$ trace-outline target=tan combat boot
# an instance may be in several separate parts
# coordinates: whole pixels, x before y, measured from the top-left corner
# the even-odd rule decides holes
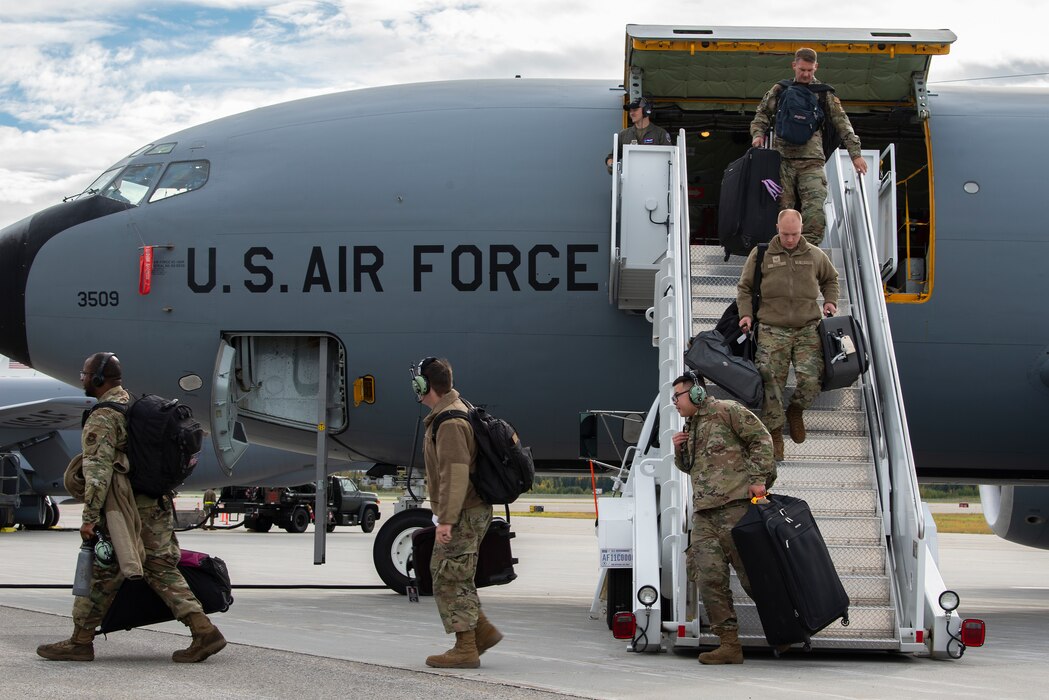
[[[479,615],[477,626],[475,630],[475,636],[478,655],[482,654],[487,650],[497,644],[503,639],[503,634],[489,622],[482,610]]]
[[[82,661],[91,662],[94,658],[93,645],[94,631],[76,626],[70,639],[51,644],[41,645],[37,648],[37,655],[49,660]]]
[[[799,444],[804,442],[806,438],[806,431],[803,419],[803,410],[798,406],[791,404],[786,411],[786,419],[788,423],[790,436],[795,443]]]
[[[192,613],[180,620],[191,629],[192,641],[189,647],[183,650],[175,651],[172,656],[173,662],[188,663],[193,663],[202,661],[226,647],[226,640],[220,632],[203,613]]]
[[[736,629],[718,633],[721,641],[720,646],[712,651],[699,654],[698,659],[699,663],[710,665],[733,664],[742,664],[744,660]]]
[[[782,428],[777,428],[777,429],[770,431],[773,446],[774,460],[778,462],[784,460],[784,446]]]
[[[476,644],[475,631],[471,630],[464,632],[456,632],[456,645],[441,655],[428,656],[425,662],[427,666],[438,668],[476,668],[480,666],[478,649]]]

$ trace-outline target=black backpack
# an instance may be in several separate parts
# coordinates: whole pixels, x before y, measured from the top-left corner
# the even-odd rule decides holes
[[[477,450],[475,471],[471,476],[472,483],[479,496],[488,504],[508,504],[513,502],[522,494],[532,489],[535,471],[530,448],[523,446],[511,424],[467,403],[469,412],[457,410],[444,411],[436,416],[431,426],[432,439],[435,445],[437,430],[444,421],[454,418],[463,418],[468,420],[473,430]]]
[[[101,402],[92,407],[88,414],[101,407],[114,409],[126,416],[128,434],[127,454],[130,464],[129,477],[134,493],[155,497],[170,494],[188,478],[195,468],[202,445],[204,432],[201,426],[193,417],[192,410],[175,399],[168,399],[148,393],[128,404]]]
[[[777,98],[777,106],[775,129],[777,136],[790,144],[803,145],[807,143],[816,131],[822,127],[825,115],[821,103],[821,93],[834,91],[828,84],[801,85],[789,80],[783,80],[776,83],[782,88]]]

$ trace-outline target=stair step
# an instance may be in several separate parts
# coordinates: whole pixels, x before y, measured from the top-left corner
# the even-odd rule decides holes
[[[854,462],[870,460],[870,441],[868,436],[824,434],[809,434],[803,444],[796,444],[785,436],[785,445],[784,454],[786,461],[821,461],[825,460]]]
[[[840,489],[873,488],[873,469],[870,463],[860,462],[815,462],[786,462],[780,463],[777,470],[778,474],[776,489],[788,492],[793,489],[808,488]]]
[[[861,640],[871,639],[890,640],[897,640],[895,611],[889,606],[862,606],[850,605],[848,612],[849,616],[849,626],[843,626],[840,621],[835,621],[812,637],[813,641],[818,639]],[[747,600],[734,603],[741,637],[758,639],[765,644],[764,634],[754,602]],[[700,636],[701,642],[709,637],[712,644],[717,644],[717,637],[704,634]],[[707,621],[704,610],[701,623],[706,627]]]
[[[773,488],[773,493],[780,492],[805,501],[819,523],[826,516],[849,517],[876,517],[878,513],[878,504],[877,491],[872,487],[842,489],[838,488],[792,488],[788,491],[777,483]]]
[[[856,576],[847,575],[839,577],[850,599],[850,606],[865,607],[891,607],[888,577],[884,576]],[[733,596],[734,604],[752,603],[753,602],[743,589],[737,577],[733,574],[730,584]]]

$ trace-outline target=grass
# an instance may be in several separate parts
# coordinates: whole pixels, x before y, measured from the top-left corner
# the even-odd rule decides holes
[[[934,513],[933,516],[939,533],[970,534],[993,534],[982,514],[975,513],[971,514],[959,513]]]

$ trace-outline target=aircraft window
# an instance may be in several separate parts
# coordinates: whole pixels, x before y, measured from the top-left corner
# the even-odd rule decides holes
[[[154,146],[154,143],[149,143],[130,154],[127,158],[131,158],[142,154]]]
[[[146,151],[145,155],[162,155],[170,153],[174,149],[178,142],[170,142],[168,143],[159,144]]]
[[[120,170],[120,166],[106,171],[99,176],[84,190],[80,193],[69,197],[62,201],[73,201],[83,197],[91,196],[98,193],[105,185],[109,183]]]
[[[142,201],[152,185],[161,167],[161,164],[130,165],[102,190],[101,195],[117,201],[138,205]]]
[[[149,201],[153,202],[200,188],[207,182],[210,170],[209,162],[204,160],[171,163],[163,175],[156,189],[150,197]]]

